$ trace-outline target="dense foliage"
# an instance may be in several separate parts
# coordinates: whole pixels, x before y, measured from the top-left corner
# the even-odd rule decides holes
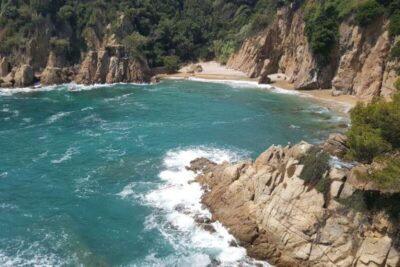
[[[315,54],[320,56],[320,63],[324,63],[328,57],[331,51],[335,44],[337,38],[338,32],[338,17],[337,12],[334,6],[330,5],[319,5],[315,6],[311,6],[306,14],[305,20],[306,24],[305,31],[308,39],[310,43],[311,48]]]
[[[243,39],[263,29],[273,18],[279,3],[285,4],[285,1],[275,0],[154,0],[134,1],[122,0],[118,1],[92,0],[83,1],[73,0],[1,0],[0,5],[0,54],[8,54],[24,48],[27,40],[34,35],[38,35],[41,29],[49,30],[55,45],[62,45],[68,47],[72,51],[71,55],[79,56],[79,51],[85,51],[91,44],[87,42],[88,37],[114,36],[117,40],[128,47],[128,53],[133,56],[146,58],[151,66],[159,66],[176,62],[176,56],[180,62],[201,58],[219,57],[224,62]]]
[[[338,40],[338,25],[341,20],[354,13],[356,21],[363,26],[369,24],[376,17],[382,15],[390,18],[389,30],[392,37],[400,33],[400,0],[337,0],[315,1],[293,0],[133,0],[108,1],[104,0],[0,0],[0,55],[14,54],[24,50],[32,36],[49,35],[52,40],[51,45],[67,49],[70,62],[78,61],[82,51],[93,48],[93,42],[102,43],[105,36],[127,46],[129,55],[146,59],[151,67],[162,66],[166,62],[171,62],[171,56],[177,57],[179,62],[201,59],[215,58],[224,63],[246,38],[263,30],[274,18],[277,8],[288,5],[295,9],[303,7],[305,11],[306,33],[312,49],[323,64]]]
[[[359,103],[351,112],[352,125],[347,135],[349,139],[348,143],[351,149],[350,152],[350,156],[357,160],[369,163],[377,156],[383,153],[400,148],[400,94],[395,94],[392,101],[387,102],[382,99],[376,100],[370,104],[365,104]]]
[[[360,5],[356,12],[355,17],[356,22],[360,25],[362,26],[366,26],[372,22],[375,18],[383,14],[384,12],[383,6],[374,0],[370,0]]]

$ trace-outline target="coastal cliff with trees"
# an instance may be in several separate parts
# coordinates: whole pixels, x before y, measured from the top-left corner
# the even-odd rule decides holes
[[[149,82],[154,69],[169,72],[176,71],[181,63],[215,59],[231,68],[246,72],[250,78],[259,77],[262,82],[265,76],[274,73],[284,73],[297,89],[333,88],[333,94],[351,94],[369,100],[378,95],[389,96],[395,91],[399,61],[400,3],[396,0],[353,0],[349,1],[335,0],[324,1],[280,0],[234,0],[202,1],[198,0],[162,1],[157,0],[137,1],[122,1],[26,0],[1,0],[0,5],[0,74],[2,87],[16,87],[27,86],[40,82],[44,85],[74,81],[78,83]]]

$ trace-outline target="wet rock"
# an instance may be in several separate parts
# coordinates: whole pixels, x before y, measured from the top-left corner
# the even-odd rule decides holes
[[[195,172],[204,172],[202,173],[209,171],[212,167],[216,165],[215,163],[211,161],[206,158],[199,158],[190,162],[190,166],[187,166],[186,169]]]
[[[201,228],[208,232],[213,233],[217,232],[216,231],[213,225],[209,224],[201,224],[201,226],[200,224]]]

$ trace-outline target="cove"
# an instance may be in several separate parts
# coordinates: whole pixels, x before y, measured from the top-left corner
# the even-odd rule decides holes
[[[194,217],[210,215],[199,203],[202,193],[200,186],[190,181],[195,177],[184,167],[197,157],[206,157],[217,162],[252,159],[272,144],[285,145],[303,140],[314,143],[321,141],[342,124],[347,123],[347,119],[297,96],[274,93],[250,85],[187,81],[165,81],[155,85],[118,84],[106,86],[90,86],[63,85],[34,90],[0,90],[0,266],[209,266],[215,264],[252,266],[256,263],[247,257],[244,248],[232,245],[233,238],[220,223],[213,223],[214,232],[197,226]]]

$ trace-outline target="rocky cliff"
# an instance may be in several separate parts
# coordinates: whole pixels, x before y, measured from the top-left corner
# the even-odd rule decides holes
[[[305,33],[304,9],[294,9],[290,7],[285,7],[278,10],[276,17],[271,25],[261,34],[247,40],[237,52],[231,56],[227,64],[228,67],[244,71],[251,77],[261,77],[275,73],[282,73],[286,74],[297,90],[306,89],[332,88],[335,94],[351,94],[367,100],[379,95],[388,96],[395,90],[393,84],[397,76],[395,68],[400,63],[390,58],[390,51],[396,40],[390,40],[387,28],[388,21],[383,18],[375,19],[369,26],[361,27],[356,24],[351,16],[345,19],[340,23],[338,40],[328,59],[328,64],[319,65],[316,57],[312,52]]]
[[[105,49],[97,51],[90,51],[85,58],[76,77],[75,82],[84,84],[103,83],[132,82],[150,82],[150,71],[146,64],[144,64],[136,60],[132,60],[125,56],[125,50],[124,46],[118,45],[113,46],[107,46]]]
[[[303,142],[296,145],[287,147],[273,146],[263,153],[254,162],[243,161],[232,164],[226,163],[217,165],[204,159],[200,159],[192,162],[191,169],[202,173],[196,178],[206,189],[203,202],[213,214],[213,219],[222,222],[247,250],[250,256],[268,261],[279,266],[385,266],[398,267],[400,263],[400,252],[398,226],[394,224],[382,213],[370,216],[357,212],[342,205],[340,200],[347,199],[356,192],[357,184],[353,183],[353,172],[342,166],[331,167],[325,175],[329,186],[325,195],[309,185],[300,176],[304,168],[300,159],[312,149],[312,145]],[[327,143],[327,148],[341,140],[336,139]]]

